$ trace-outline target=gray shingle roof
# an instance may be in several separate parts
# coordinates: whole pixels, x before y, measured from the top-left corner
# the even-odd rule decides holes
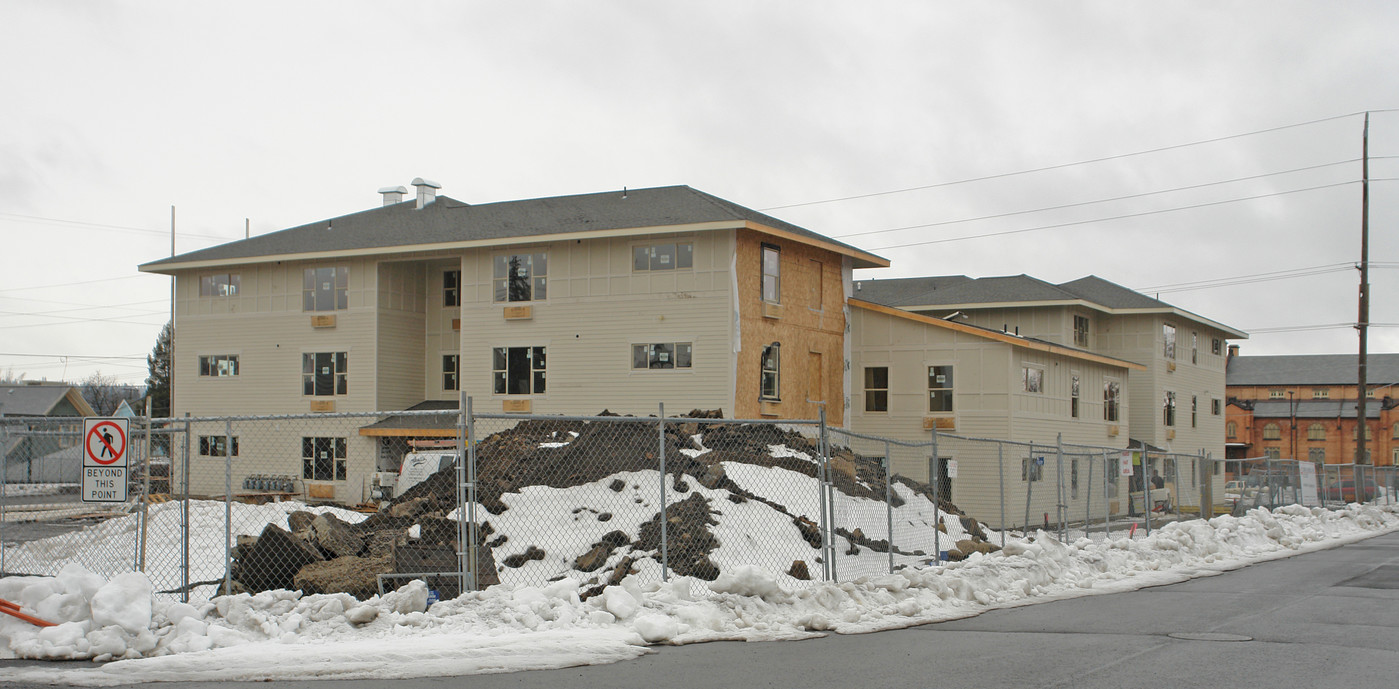
[[[1335,419],[1340,418],[1353,419],[1357,418],[1356,400],[1302,400],[1295,402],[1295,416],[1299,419]],[[1292,404],[1287,400],[1261,400],[1254,403],[1253,413],[1255,417],[1289,418],[1293,416]],[[1376,400],[1372,400],[1367,404],[1366,419],[1380,418],[1382,405]]]
[[[937,276],[910,278],[863,280],[855,282],[855,297],[867,301],[889,306],[928,303],[922,300],[935,298],[935,293],[972,278],[962,275],[954,276]]]
[[[472,205],[444,196],[419,210],[414,200],[333,218],[146,263],[140,268],[153,271],[185,263],[339,251],[402,247],[481,240],[505,240],[578,232],[631,229],[712,222],[749,221],[843,248],[858,255],[873,256],[866,251],[686,186],[664,187],[512,201]],[[857,259],[857,265],[869,262]]]
[[[1073,281],[1059,284],[1058,287],[1091,302],[1116,309],[1157,308],[1169,308],[1170,305],[1130,289],[1095,276],[1090,275]]]
[[[1325,355],[1234,356],[1229,360],[1226,370],[1226,385],[1356,385],[1358,380],[1358,355],[1339,354]],[[1399,383],[1399,354],[1372,354],[1367,357],[1367,384],[1372,387]]]
[[[22,384],[20,385],[0,385],[0,416],[45,416],[50,414],[64,399],[72,387],[67,385],[36,385]]]

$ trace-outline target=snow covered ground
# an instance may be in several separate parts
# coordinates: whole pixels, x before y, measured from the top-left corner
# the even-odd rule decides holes
[[[1166,525],[1146,537],[1060,543],[1047,534],[1009,542],[1004,551],[941,566],[902,569],[897,573],[791,588],[775,575],[753,567],[731,566],[706,587],[682,576],[642,586],[634,576],[583,602],[580,581],[569,577],[544,586],[506,584],[427,606],[428,592],[420,582],[363,603],[343,594],[303,596],[286,590],[221,597],[195,607],[157,596],[145,574],[127,573],[105,579],[73,564],[54,577],[11,577],[0,581],[0,597],[21,604],[24,611],[62,624],[43,629],[0,615],[0,639],[12,655],[34,658],[88,658],[107,662],[93,665],[14,668],[7,680],[93,685],[169,680],[220,680],[385,678],[501,672],[615,662],[645,654],[648,645],[711,641],[800,639],[828,632],[861,633],[971,616],[988,610],[1178,582],[1276,558],[1333,547],[1399,529],[1399,508],[1354,506],[1341,510],[1289,507]]]

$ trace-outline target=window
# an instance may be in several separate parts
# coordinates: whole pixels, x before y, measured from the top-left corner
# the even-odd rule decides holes
[[[1044,371],[1038,368],[1026,366],[1022,368],[1022,372],[1023,390],[1028,393],[1041,393],[1043,390],[1043,379]]]
[[[1191,363],[1196,364],[1198,360],[1198,334],[1192,331],[1191,336]]]
[[[200,377],[233,377],[239,374],[239,357],[235,355],[210,355],[199,357]]]
[[[461,305],[460,295],[461,283],[461,270],[448,270],[443,272],[443,302],[445,307],[457,306]]]
[[[655,344],[632,344],[632,369],[691,369],[692,347],[691,343],[657,343]]]
[[[240,293],[241,279],[238,273],[201,276],[200,284],[200,297],[209,297],[236,296]]]
[[[1170,324],[1163,324],[1163,354],[1165,358],[1173,360],[1176,358],[1175,350],[1176,340],[1176,327]]]
[[[1226,424],[1226,437],[1232,439],[1237,437],[1237,423],[1231,421]]]
[[[493,349],[492,363],[493,389],[494,394],[524,395],[529,394],[541,394],[545,393],[546,347],[499,347]]]
[[[1274,447],[1270,447],[1268,448],[1264,448],[1264,452],[1265,456],[1271,459],[1280,459],[1281,455],[1280,448]]]
[[[1373,440],[1373,428],[1367,425],[1365,428],[1365,439],[1368,441]],[[1358,426],[1352,429],[1352,440],[1356,439],[1358,434]]]
[[[1197,425],[1198,405],[1196,396],[1191,395],[1191,427],[1196,429]]]
[[[1211,415],[1217,416],[1221,414],[1222,408],[1222,400],[1216,399],[1211,399]]]
[[[1399,423],[1396,423],[1393,428],[1392,434],[1392,438],[1399,439]]]
[[[347,353],[342,352],[332,353],[303,353],[303,395],[314,396],[347,395],[347,374],[348,370]]]
[[[953,397],[954,389],[953,366],[928,366],[929,412],[954,412],[954,401]]]
[[[1042,464],[1043,458],[1028,457],[1022,459],[1022,481],[1032,482],[1041,480],[1042,476]]]
[[[1081,315],[1074,315],[1074,342],[1076,346],[1085,348],[1089,346],[1089,318]]]
[[[1329,398],[1329,388],[1316,388],[1312,390],[1312,395],[1313,399],[1324,399]]]
[[[326,311],[348,309],[348,266],[332,267],[307,268],[304,272],[303,289],[303,311]]]
[[[1219,338],[1211,338],[1211,353],[1214,355],[1221,355],[1223,350],[1223,341]]]
[[[1285,391],[1280,389],[1273,389],[1269,391],[1269,399],[1281,399],[1285,397]]]
[[[760,363],[760,399],[769,400],[780,400],[780,344],[775,342],[763,348]]]
[[[453,390],[460,390],[460,366],[459,355],[442,355],[442,387],[444,391]]]
[[[1325,425],[1318,423],[1314,423],[1309,426],[1307,432],[1307,441],[1326,441],[1326,435]]]
[[[1263,427],[1262,438],[1265,440],[1277,440],[1281,439],[1280,426],[1276,423],[1272,423],[1270,422]]]
[[[227,453],[228,436],[199,436],[199,456],[220,457],[228,456]],[[232,456],[239,456],[239,438],[235,436],[231,438],[232,452]]]
[[[1071,460],[1071,499],[1078,499],[1079,479],[1079,460],[1075,458]]]
[[[1176,396],[1174,392],[1170,391],[1165,391],[1163,399],[1163,424],[1167,427],[1173,427],[1175,424],[1175,418]]]
[[[1075,374],[1071,376],[1071,418],[1079,418],[1080,414],[1080,376]]]
[[[1308,451],[1308,460],[1315,463],[1325,464],[1325,452],[1324,448],[1310,448]]]
[[[346,467],[347,443],[345,438],[323,437],[302,437],[303,479],[319,481],[345,481],[347,472]]]
[[[865,411],[870,412],[888,412],[888,367],[864,367]]]
[[[534,253],[532,254],[520,254],[498,255],[494,257],[493,276],[494,302],[540,301],[547,299],[547,253]]]
[[[780,248],[765,243],[762,247],[762,269],[761,280],[762,300],[767,302],[780,303]]]
[[[1104,384],[1104,420],[1110,422],[1115,422],[1119,421],[1120,404],[1120,382],[1108,380]]]
[[[693,245],[689,243],[668,243],[654,245],[633,247],[633,270],[638,271],[658,271],[691,268],[693,261]]]

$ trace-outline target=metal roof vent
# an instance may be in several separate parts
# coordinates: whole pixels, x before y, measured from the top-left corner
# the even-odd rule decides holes
[[[436,194],[436,190],[441,188],[441,184],[418,177],[414,179],[411,184],[417,188],[417,201],[416,208],[420,209],[435,201]]]
[[[383,194],[383,205],[387,206],[403,202],[403,196],[407,193],[407,188],[401,185],[400,186],[379,188],[378,193]]]

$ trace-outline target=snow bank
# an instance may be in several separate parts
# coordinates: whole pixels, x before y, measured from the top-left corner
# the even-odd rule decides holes
[[[21,604],[25,611],[61,624],[43,629],[0,615],[0,640],[17,657],[116,660],[87,669],[15,668],[13,680],[95,685],[165,680],[221,680],[391,678],[500,672],[614,662],[644,654],[647,644],[808,638],[826,632],[859,633],[972,616],[990,609],[1177,582],[1275,558],[1332,547],[1399,528],[1399,509],[1353,505],[1338,511],[1296,506],[1166,525],[1146,538],[1060,543],[1046,533],[1008,544],[1003,553],[970,556],[967,561],[793,590],[783,588],[777,575],[752,567],[732,567],[706,588],[702,582],[684,577],[643,587],[632,576],[584,602],[579,581],[568,577],[543,587],[501,585],[431,605],[422,581],[364,602],[344,594],[304,596],[297,592],[275,591],[219,597],[200,607],[159,600],[142,574],[121,574],[108,581],[72,564],[53,577],[13,577],[0,580],[0,597]]]

